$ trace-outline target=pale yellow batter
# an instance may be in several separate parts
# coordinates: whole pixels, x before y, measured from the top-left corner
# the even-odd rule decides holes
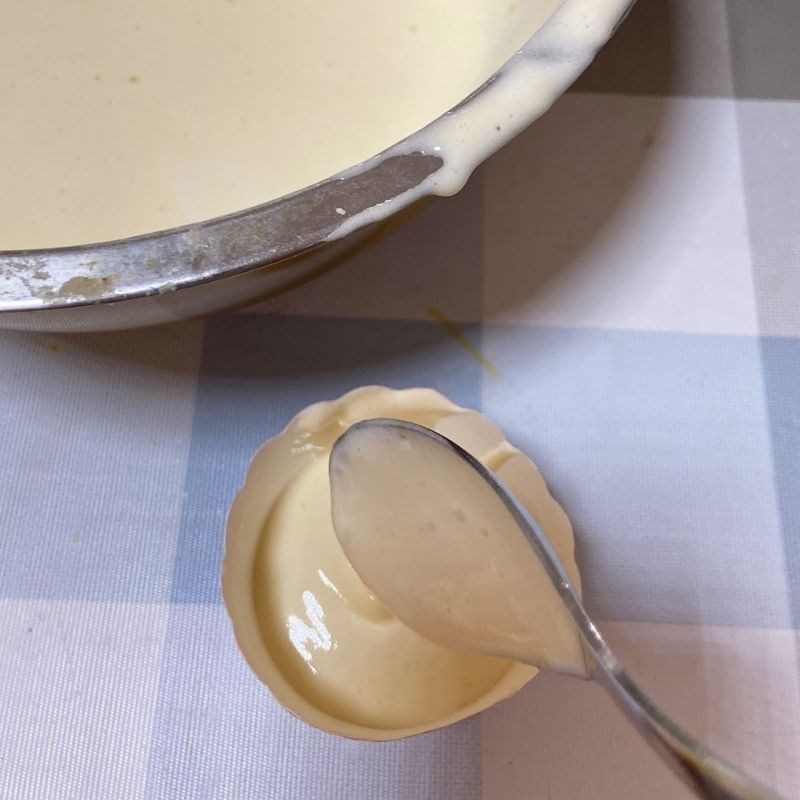
[[[321,457],[302,472],[281,495],[265,528],[254,575],[255,600],[262,638],[268,642],[276,665],[306,699],[331,716],[370,727],[394,729],[429,724],[454,713],[492,689],[509,669],[509,662],[468,653],[458,653],[428,641],[401,623],[367,590],[346,559],[331,528],[327,457]]]
[[[142,0],[111,3],[103,0],[3,0],[3,45],[0,51],[0,249],[34,248],[112,239],[208,218],[254,205],[313,183],[371,156],[428,123],[475,89],[521,45],[558,5],[558,0],[343,0]]]
[[[252,668],[275,696],[297,716],[319,727],[358,738],[389,739],[429,730],[471,715],[515,692],[537,672],[533,667],[437,645],[402,623],[365,587],[346,558],[336,538],[331,517],[328,463],[331,448],[342,432],[358,420],[383,416],[409,420],[437,429],[480,458],[491,458],[504,441],[501,431],[482,415],[459,408],[435,391],[420,389],[400,391],[370,387],[352,392],[337,401],[309,407],[258,452],[229,515],[223,573],[223,592],[239,645]],[[525,465],[519,470],[511,458],[503,475],[552,538],[565,561],[573,569],[571,526],[529,461],[520,456]]]

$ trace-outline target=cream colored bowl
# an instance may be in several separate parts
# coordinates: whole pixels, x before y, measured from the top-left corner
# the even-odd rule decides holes
[[[348,737],[372,740],[391,740],[429,731],[471,716],[514,694],[538,672],[534,667],[472,654],[456,654],[424,640],[386,612],[362,614],[318,609],[309,645],[293,648],[285,609],[298,608],[300,591],[308,586],[298,577],[298,559],[325,558],[348,585],[342,592],[360,607],[374,600],[349,567],[334,536],[330,515],[327,461],[331,446],[345,429],[362,418],[387,417],[403,419],[437,428],[478,457],[503,438],[498,428],[481,414],[461,408],[431,389],[394,390],[381,387],[366,387],[353,391],[334,401],[315,404],[300,412],[281,433],[266,442],[256,453],[228,515],[221,589],[239,647],[252,670],[281,704],[300,719],[319,728]],[[572,532],[567,516],[549,493],[538,471],[533,468],[521,486],[510,486],[543,527],[577,581]],[[279,515],[280,519],[316,519],[314,527],[280,528],[274,514],[312,471],[324,470],[325,488],[314,495],[319,503],[312,517]],[[435,694],[420,702],[419,674],[413,674],[405,686],[402,672],[394,661],[397,643],[405,654],[412,654],[410,670],[427,663],[431,684],[447,687],[454,681],[464,681],[464,670],[476,671],[476,681],[466,681],[462,703],[457,695],[442,698]],[[366,675],[366,684],[386,693],[387,712],[381,714],[381,697],[354,700],[354,686]],[[384,674],[391,676],[388,687],[379,683]],[[354,656],[354,666],[336,659]],[[325,575],[321,577],[342,598]]]

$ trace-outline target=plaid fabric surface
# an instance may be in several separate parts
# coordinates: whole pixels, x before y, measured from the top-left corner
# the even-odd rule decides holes
[[[197,322],[122,334],[55,336],[4,333],[0,338],[0,510],[0,797],[16,800],[219,799],[548,800],[689,797],[593,684],[543,674],[514,699],[456,727],[402,742],[380,745],[341,740],[307,728],[278,707],[242,661],[221,604],[218,584],[223,516],[255,448],[305,405],[362,384],[429,385],[492,416],[536,460],[574,521],[588,605],[643,687],[692,733],[789,796],[800,796],[800,98],[800,2],[791,0],[641,0],[615,39],[556,108],[481,168],[460,195],[416,209],[345,263],[311,283],[259,306]],[[441,320],[451,320],[483,355],[481,363]]]

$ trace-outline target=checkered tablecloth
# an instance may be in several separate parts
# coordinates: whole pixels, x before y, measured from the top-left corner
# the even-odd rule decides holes
[[[480,169],[460,195],[419,208],[335,269],[314,282],[254,308],[160,329],[85,336],[0,334],[0,799],[5,800],[374,800],[670,799],[688,796],[624,722],[597,685],[543,674],[512,700],[450,729],[394,744],[349,742],[309,729],[281,709],[247,668],[234,642],[217,587],[224,515],[253,450],[306,404],[369,383],[431,386],[490,415],[536,460],[574,521],[587,602],[632,672],[657,701],[698,737],[789,796],[800,797],[800,161],[800,10],[798,0],[641,0],[613,42],[556,108]]]

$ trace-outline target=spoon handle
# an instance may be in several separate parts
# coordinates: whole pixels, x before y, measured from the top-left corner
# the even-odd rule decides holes
[[[627,674],[603,640],[598,650],[583,636],[593,655],[596,666],[593,676],[608,690],[620,708],[643,737],[683,781],[700,797],[710,800],[781,800],[779,795],[710,751],[684,731],[662,712]]]
[[[516,520],[552,581],[576,625],[594,665],[592,676],[608,690],[626,716],[659,755],[698,796],[707,800],[782,800],[779,795],[713,753],[680,728],[657,707],[628,675],[589,616],[555,552],[537,522],[493,473],[451,442],[452,447],[462,454],[492,487]]]
[[[594,664],[591,676],[604,686],[630,721],[659,755],[698,796],[707,800],[782,800],[779,795],[710,751],[684,731],[660,710],[629,676],[589,616],[558,559],[537,523],[503,486],[494,480],[494,485],[505,492],[504,500],[544,565],[579,630],[587,652]]]

